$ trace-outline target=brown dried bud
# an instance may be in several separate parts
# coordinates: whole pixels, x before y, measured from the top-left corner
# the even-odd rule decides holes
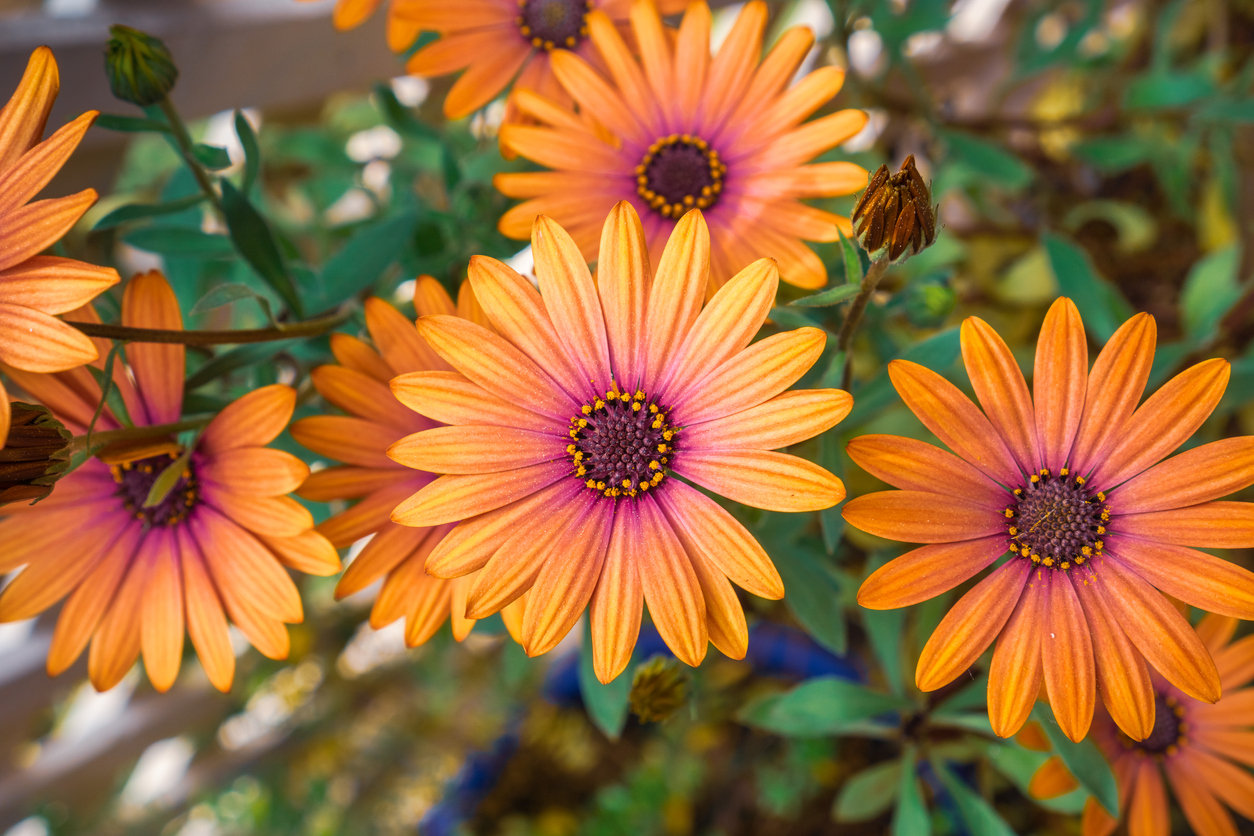
[[[660,722],[670,717],[687,702],[688,677],[676,659],[658,655],[640,665],[635,671],[629,698],[631,710],[643,722]]]
[[[930,186],[924,182],[915,165],[914,156],[910,155],[904,161],[898,173],[890,175],[886,165],[882,165],[872,176],[865,191],[855,207],[852,217],[857,239],[869,253],[877,253],[887,247],[890,260],[895,261],[903,256],[915,255],[933,243],[936,235],[936,214],[939,207],[932,207]]]
[[[11,425],[4,447],[0,451],[0,505],[42,499],[50,493],[55,482],[70,467],[70,445],[74,437],[45,407],[16,402],[11,403]]]

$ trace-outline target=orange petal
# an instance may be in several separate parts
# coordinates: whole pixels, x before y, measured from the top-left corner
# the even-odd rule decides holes
[[[708,489],[735,501],[754,507],[784,512],[821,510],[838,504],[845,496],[844,486],[839,479],[812,462],[787,454],[754,450],[692,450],[683,452],[674,464],[675,472]]]
[[[615,171],[623,168],[623,162],[616,148],[602,140],[571,131],[520,125],[504,125],[500,130],[499,137],[501,144],[522,156],[550,168],[592,173]]]
[[[304,573],[322,577],[338,573],[343,568],[335,547],[324,535],[309,529],[296,536],[276,537],[262,534],[258,535],[261,542],[284,566]]]
[[[341,333],[330,334],[330,345],[337,362],[344,366],[369,375],[375,379],[385,383],[392,379],[396,374],[375,349],[357,337]]]
[[[992,327],[977,317],[968,317],[961,326],[961,345],[964,362],[977,397],[988,419],[1011,451],[1023,472],[1034,473],[1038,470],[1038,447],[1033,406],[1023,375],[1009,348]]]
[[[869,609],[894,609],[922,602],[945,592],[968,580],[993,563],[1006,552],[1007,538],[999,535],[950,543],[923,546],[901,555],[878,569],[864,581],[858,593],[858,604]]]
[[[1127,811],[1129,833],[1134,833],[1140,836],[1169,836],[1171,829],[1171,823],[1164,783],[1155,763],[1151,758],[1145,758],[1139,763]]]
[[[108,553],[83,580],[65,602],[58,619],[47,658],[47,671],[50,676],[56,676],[68,669],[82,653],[106,609],[111,602],[142,536],[142,528],[130,525],[120,538],[113,543]]]
[[[676,124],[680,115],[676,111],[676,103],[673,95],[674,77],[670,32],[663,22],[656,4],[641,3],[632,4],[628,12],[632,30],[641,59],[641,66],[650,88],[650,97],[665,113],[670,124]],[[609,9],[604,10],[613,16]],[[646,142],[654,138],[648,137]]]
[[[637,556],[642,552],[637,538],[641,534],[636,505],[630,502],[619,505],[616,511],[605,560],[598,583],[591,599],[589,614],[591,625],[594,670],[600,683],[608,683],[624,671],[629,663],[638,637],[644,605],[643,589],[639,573]]]
[[[360,372],[337,365],[325,365],[314,369],[310,375],[311,382],[326,401],[347,413],[386,426],[394,433],[404,434],[431,427],[432,423],[401,404],[394,396],[388,385]]]
[[[988,678],[988,710],[991,726],[998,736],[1009,737],[1017,733],[1026,721],[1037,698],[1042,683],[1042,660],[1041,651],[1045,604],[1044,590],[1030,590],[1020,596],[1015,609],[997,641]]]
[[[149,570],[145,561],[133,558],[126,575],[109,604],[92,639],[88,662],[89,679],[97,691],[106,691],[115,686],[131,669],[139,656],[141,648],[141,608]],[[139,548],[143,550],[147,544],[142,542]]]
[[[391,382],[391,389],[397,399],[407,407],[438,422],[450,425],[487,424],[535,431],[565,434],[568,424],[517,406],[489,393],[457,372],[428,371],[411,373],[397,377]]]
[[[572,485],[563,480],[510,504],[484,514],[463,521],[436,547],[427,560],[426,569],[429,574],[442,578],[454,578],[478,571],[504,543],[524,528],[543,524],[544,520],[538,509],[546,508],[561,497],[569,498],[573,491]]]
[[[744,5],[709,68],[704,104],[706,113],[714,120],[723,120],[743,100],[761,55],[762,41],[768,15],[766,4],[760,0],[755,0]]]
[[[628,389],[634,389],[644,377],[645,315],[652,278],[647,245],[640,219],[632,205],[626,201],[619,201],[611,211],[604,224],[599,248],[597,285],[604,317],[612,369],[616,378]]]
[[[453,316],[424,317],[418,324],[419,331],[438,352],[465,376],[491,393],[508,401],[519,402],[518,393],[525,392],[528,396],[519,404],[533,411],[564,421],[578,412],[579,404],[521,351],[501,337],[477,325]],[[492,310],[485,296],[476,289],[487,310]]]
[[[411,434],[394,443],[388,450],[389,457],[407,467],[435,473],[469,474],[501,472],[566,458],[565,445],[560,437],[499,426],[472,426],[440,427]]]
[[[1254,439],[1248,436],[1220,440],[1191,449],[1158,464],[1134,477],[1112,494],[1112,500],[1119,513],[1128,514],[1180,508],[1220,498],[1254,484]]]
[[[1192,710],[1196,712],[1200,721],[1209,727],[1230,727],[1224,731],[1230,731],[1232,727],[1247,729],[1250,725],[1250,718],[1254,713],[1254,689],[1245,688],[1226,695],[1217,705],[1207,705],[1193,706]]]
[[[1225,760],[1216,757],[1199,749],[1188,753],[1188,767],[1195,779],[1208,788],[1223,802],[1247,819],[1254,819],[1254,776]]]
[[[1095,798],[1091,797],[1086,800],[1081,819],[1081,836],[1108,836],[1115,831],[1119,823],[1118,819],[1112,817]]]
[[[296,405],[296,390],[289,386],[274,384],[256,389],[233,402],[214,417],[202,434],[197,446],[200,451],[211,455],[242,447],[268,445],[287,427]]]
[[[555,647],[568,633],[583,613],[597,586],[606,555],[614,516],[613,504],[596,501],[586,512],[576,517],[572,525],[566,529],[565,538],[569,545],[560,555],[552,554],[545,562],[529,591],[529,603],[525,612],[523,626],[523,646],[529,656],[542,655]]]
[[[141,645],[145,667],[155,690],[164,693],[173,685],[181,665],[184,635],[184,611],[182,574],[179,567],[180,556],[175,553],[176,540],[172,530],[151,532],[145,543],[149,550],[147,556],[142,549],[136,560],[147,560],[150,565],[148,581],[143,593],[140,616],[141,624]]]
[[[613,134],[639,145],[645,145],[652,139],[618,91],[606,78],[586,61],[575,53],[567,50],[557,50],[550,56],[553,74],[579,105],[581,110],[603,125]]]
[[[707,3],[690,3],[683,16],[675,43],[675,86],[673,92],[677,112],[681,114],[696,114],[706,90],[706,77],[710,60],[710,41],[711,13]]]
[[[1197,624],[1195,628],[1199,636],[1213,657],[1231,641],[1239,624],[1238,618],[1208,612]],[[1216,658],[1217,668],[1219,666]],[[1221,679],[1223,673],[1221,668]]]
[[[763,157],[771,160],[773,165],[784,167],[797,166],[834,147],[841,144],[854,136],[864,128],[869,118],[865,112],[857,109],[845,109],[808,122],[784,134],[774,141],[761,153]]]
[[[455,304],[442,284],[432,276],[426,275],[420,275],[415,282],[413,302],[416,311],[419,317],[430,315],[460,315]]]
[[[274,557],[256,538],[216,511],[203,506],[189,521],[189,527],[210,569],[219,589],[224,590],[228,584],[237,597],[266,617],[292,623],[300,622],[303,617],[299,594],[291,578]]]
[[[312,529],[314,522],[311,512],[298,502],[285,496],[272,497],[243,495],[228,491],[214,491],[209,503],[246,529],[256,534],[278,537],[294,537]]]
[[[893,360],[888,367],[891,380],[905,403],[924,424],[930,430],[957,455],[1000,483],[1012,487],[1018,486],[1023,478],[1009,450],[989,421],[967,397],[945,378],[923,366],[905,360]]]
[[[700,313],[687,336],[666,367],[657,393],[661,400],[669,400],[671,392],[678,398],[695,384],[745,349],[760,329],[775,299],[779,276],[775,263],[769,259],[758,259],[735,275],[720,289]]]
[[[1088,367],[1087,343],[1080,314],[1072,301],[1064,297],[1057,300],[1051,306],[1042,326],[1035,358],[1033,385],[1036,430],[1043,466],[1055,474],[1066,465],[1079,427],[1087,389]]]
[[[230,587],[224,585],[219,578],[217,582],[223,606],[231,621],[258,651],[268,658],[278,660],[287,658],[290,651],[290,638],[282,621],[270,617],[259,611],[247,600]]]
[[[1224,690],[1228,690],[1244,686],[1254,679],[1254,639],[1248,636],[1220,650],[1214,651],[1213,654]]]
[[[1195,728],[1191,730],[1191,738],[1199,745],[1219,755],[1247,766],[1254,766],[1254,731],[1239,731],[1229,728]]]
[[[752,79],[746,92],[734,103],[735,109],[727,123],[729,127],[755,123],[764,111],[770,108],[795,76],[802,62],[813,47],[815,40],[814,32],[807,26],[795,26],[784,31],[752,74]],[[756,58],[756,51],[749,57]]]
[[[0,170],[8,168],[41,138],[51,109],[59,91],[59,71],[51,49],[41,45],[32,52],[22,77],[12,97],[0,112]]]
[[[449,582],[450,594],[450,623],[454,639],[459,642],[463,641],[473,629],[476,621],[465,616],[467,598],[473,579],[472,575],[455,579]]]
[[[0,165],[0,217],[27,202],[42,190],[68,159],[98,115],[98,111],[90,111],[65,125],[50,137],[29,150],[11,166]]]
[[[1052,756],[1034,773],[1028,787],[1028,792],[1033,798],[1045,800],[1059,797],[1080,788],[1079,782],[1066,766],[1060,757]]]
[[[846,449],[851,459],[869,473],[897,488],[914,491],[936,492],[939,487],[970,502],[1003,511],[1013,499],[1009,493],[965,461],[930,444],[910,438],[886,435],[865,435],[851,440]]]
[[[0,621],[17,621],[32,618],[52,606],[82,582],[111,548],[117,538],[125,535],[130,522],[113,513],[72,528],[59,528],[55,539],[37,553],[29,564],[0,592]],[[36,512],[32,521],[37,525],[42,521]]]
[[[62,371],[89,363],[98,357],[96,346],[80,331],[45,313],[26,307],[0,302],[0,363],[28,371],[42,373]]]
[[[1114,547],[1119,560],[1130,567],[1141,577],[1162,591],[1187,603],[1208,611],[1247,620],[1254,619],[1254,573],[1232,562],[1192,549],[1130,537],[1120,537]]]
[[[676,417],[682,425],[691,425],[733,414],[758,405],[778,395],[794,383],[813,366],[821,354],[826,340],[826,333],[820,329],[807,327],[765,338],[733,356],[687,391],[675,393],[673,403]]]
[[[784,597],[783,583],[770,558],[752,535],[730,513],[698,491],[679,481],[673,481],[656,494],[657,500],[690,555],[698,554],[738,585],[759,597],[775,600]]]
[[[408,480],[409,473],[397,466],[376,469],[342,465],[337,465],[312,472],[301,485],[297,492],[299,496],[312,501],[325,502],[342,499],[357,499],[373,492]]]
[[[1090,580],[1096,594],[1102,595],[1110,615],[1121,625],[1131,641],[1153,667],[1174,685],[1197,699],[1211,703],[1219,699],[1221,691],[1218,673],[1209,653],[1187,621],[1162,595],[1116,559],[1109,556],[1094,562]]]
[[[642,546],[639,570],[645,598],[653,621],[666,644],[680,660],[694,667],[700,664],[705,655],[708,641],[707,612],[699,581],[682,544],[665,518],[653,497],[644,497],[637,502],[639,532],[632,536]]]
[[[198,468],[197,477],[206,482],[216,483],[221,489],[257,496],[277,496],[287,494],[297,489],[309,474],[309,467],[303,461],[288,453],[271,448],[249,447],[230,450],[207,458]]]
[[[1096,665],[1098,690],[1112,718],[1121,730],[1134,740],[1142,740],[1151,734],[1154,726],[1155,698],[1149,671],[1144,656],[1136,649],[1106,603],[1103,595],[1091,584],[1081,583],[1075,585],[1089,628]]]
[[[648,300],[647,327],[645,349],[646,365],[642,388],[649,392],[654,391],[671,359],[683,342],[699,315],[709,277],[710,241],[708,228],[699,210],[692,210],[684,215],[672,230],[658,265]]]
[[[1141,539],[1186,546],[1205,548],[1254,548],[1254,504],[1242,502],[1215,501],[1184,508],[1120,516],[1111,521],[1112,531]]]
[[[1070,458],[1070,467],[1076,473],[1087,474],[1097,465],[1112,441],[1116,439],[1139,402],[1150,373],[1156,337],[1156,323],[1150,315],[1142,313],[1134,316],[1118,329],[1099,354],[1090,372],[1084,409]]]
[[[897,541],[923,543],[952,543],[1001,534],[1005,543],[1005,518],[991,510],[945,494],[916,491],[884,491],[856,497],[844,506],[841,513],[849,523],[866,532]]]
[[[186,603],[187,631],[207,676],[213,686],[224,693],[230,691],[235,669],[235,657],[231,645],[226,615],[209,572],[191,538],[181,537],[179,545]]]
[[[444,102],[444,111],[446,118],[454,120],[464,118],[495,99],[515,76],[530,56],[531,50],[524,48],[510,48],[503,44],[495,50],[478,54],[477,59],[466,69],[449,90]]]
[[[461,283],[458,291],[456,307],[456,314],[461,317],[490,330],[494,330],[494,327],[475,295],[468,279]],[[442,286],[436,284],[442,290]]]
[[[1069,575],[1056,572],[1045,572],[1046,589],[1036,591],[1046,595],[1037,627],[1042,633],[1040,639],[1045,683],[1054,715],[1062,731],[1073,741],[1079,742],[1086,736],[1093,717],[1096,695],[1096,676],[1092,644],[1085,616]],[[1029,588],[1035,584],[1030,579]]]
[[[559,461],[497,473],[441,476],[397,506],[392,514],[392,521],[409,526],[428,526],[467,519],[491,511],[529,495],[570,474],[570,461]]]
[[[337,547],[342,548],[352,545],[356,540],[376,532],[390,522],[391,514],[395,507],[414,493],[417,485],[430,483],[424,482],[397,481],[397,483],[373,492],[346,510],[320,523],[315,529]],[[422,474],[424,479],[430,479],[430,475]]]
[[[0,303],[31,308],[50,315],[63,314],[81,307],[120,281],[116,270],[71,259],[52,256],[34,256],[9,269],[0,272]]]
[[[594,10],[587,15],[586,22],[590,31],[590,37],[615,84],[629,108],[643,120],[655,119],[660,115],[644,74],[631,49],[625,43],[614,22],[602,10]]]
[[[1108,451],[1094,471],[1092,479],[1097,484],[1114,486],[1119,484],[1157,462],[1189,438],[1212,412],[1222,396],[1230,376],[1230,364],[1225,360],[1216,358],[1195,365],[1166,383],[1139,408],[1109,443]]]
[[[923,692],[936,690],[951,682],[974,664],[1001,631],[1017,604],[1029,574],[1031,563],[1012,559],[993,572],[959,600],[939,624],[922,651],[916,671],[916,684]]]
[[[352,561],[336,585],[334,596],[339,600],[361,591],[390,571],[412,555],[432,533],[433,529],[423,528],[412,528],[389,523],[376,533]]]
[[[338,31],[345,31],[355,28],[365,22],[379,6],[382,0],[337,0],[333,13],[332,23]]]
[[[1173,758],[1164,763],[1176,799],[1184,813],[1186,821],[1196,836],[1237,836],[1238,832],[1229,813],[1204,782],[1193,773],[1190,758]],[[1155,829],[1143,831],[1154,836],[1166,836],[1170,829],[1170,820],[1161,821],[1154,819]],[[1155,775],[1155,780],[1162,781]]]
[[[396,466],[386,453],[389,446],[402,436],[403,431],[361,418],[335,415],[316,415],[296,421],[290,428],[291,437],[305,447],[324,456],[364,468],[381,469],[392,469]]]
[[[801,123],[838,94],[845,79],[845,71],[838,67],[828,66],[812,70],[773,100],[760,121],[761,125],[775,126],[778,132],[790,129]],[[866,173],[863,169],[861,183],[854,183],[846,194],[862,190],[867,182]],[[843,111],[850,122],[849,127],[857,126],[856,111]],[[796,195],[818,197],[819,195]]]
[[[676,529],[698,579],[706,608],[709,640],[722,653],[732,659],[744,659],[747,654],[749,637],[746,618],[735,589],[724,574],[710,561],[703,550]]]
[[[839,423],[851,410],[854,399],[846,392],[834,389],[787,391],[762,404],[744,411],[683,429],[682,439],[685,450],[714,449],[749,449],[770,450],[786,447],[819,435]]]
[[[174,423],[181,417],[185,368],[185,347],[179,344],[145,343],[138,342],[128,345],[126,354],[148,413],[148,424]],[[122,325],[129,327],[174,330],[182,330],[183,326],[178,300],[165,277],[156,271],[134,276],[126,287],[122,313]]]
[[[394,375],[423,370],[448,370],[448,366],[425,340],[420,335],[416,324],[403,315],[390,304],[378,298],[372,297],[367,299],[364,305],[368,330],[374,342]]]
[[[840,161],[810,164],[788,169],[770,170],[747,176],[746,188],[798,198],[822,198],[852,194],[867,188],[868,172],[860,166],[850,162]],[[839,83],[843,81],[844,73],[837,68],[828,66],[813,71],[791,89],[789,93],[820,75],[825,75]]]

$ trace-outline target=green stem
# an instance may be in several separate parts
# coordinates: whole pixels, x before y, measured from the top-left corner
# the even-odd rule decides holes
[[[852,301],[838,337],[838,350],[845,353],[846,358],[844,372],[842,378],[842,389],[848,390],[852,376],[852,360],[851,349],[853,340],[868,302],[891,261],[886,251],[880,258],[872,263],[863,277],[858,295]]]
[[[220,212],[222,208],[221,199],[208,173],[194,156],[194,143],[183,121],[167,96],[162,98],[156,105],[165,116],[171,128],[171,134],[177,145],[183,158],[203,192]]]
[[[349,311],[292,324],[261,329],[241,330],[169,330],[138,328],[117,325],[77,322],[68,323],[90,337],[145,343],[174,343],[203,346],[208,345],[256,343],[304,337],[319,336],[344,323],[350,316]]]
[[[187,420],[169,424],[129,427],[77,436],[71,442],[72,452],[93,452],[114,443],[164,437],[204,427],[212,420],[211,416],[204,418]]]

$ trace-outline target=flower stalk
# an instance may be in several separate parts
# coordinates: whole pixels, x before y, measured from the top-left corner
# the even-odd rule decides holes
[[[93,337],[143,343],[173,343],[204,346],[212,345],[256,343],[319,336],[339,326],[348,320],[350,313],[346,311],[331,315],[301,322],[259,329],[223,330],[170,330],[139,328],[110,324],[75,322],[68,323],[88,336]]]

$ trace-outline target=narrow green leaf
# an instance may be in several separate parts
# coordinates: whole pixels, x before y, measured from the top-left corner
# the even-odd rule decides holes
[[[154,508],[161,504],[175,487],[179,479],[186,470],[194,448],[190,443],[182,455],[167,466],[153,483],[143,505],[144,508]]]
[[[266,222],[244,195],[227,180],[221,180],[223,209],[231,236],[239,252],[253,268],[285,301],[298,317],[303,317],[303,307],[270,229]]]
[[[824,307],[838,305],[856,296],[860,289],[860,285],[840,285],[815,294],[792,301],[789,305],[803,307]]]
[[[408,108],[401,104],[390,87],[384,83],[377,83],[374,88],[374,96],[385,119],[391,127],[403,135],[408,135],[425,139],[440,139],[439,133],[435,129],[413,116]]]
[[[900,774],[900,783],[897,793],[897,802],[892,821],[891,836],[931,836],[931,821],[920,790],[916,773],[916,751],[913,743],[909,743],[904,747],[900,760],[902,767]]]
[[[901,353],[900,358],[918,363],[938,372],[943,372],[953,365],[960,352],[960,331],[955,327],[938,333],[912,346]],[[857,427],[886,407],[899,401],[886,369],[874,378],[856,389],[854,393],[854,407],[842,423],[841,427]]]
[[[1059,728],[1050,710],[1039,704],[1033,708],[1032,716],[1042,727],[1056,752],[1083,787],[1087,789],[1112,816],[1118,817],[1120,808],[1118,786],[1109,764],[1089,737],[1078,743],[1071,741]]]
[[[983,708],[987,702],[987,686],[988,678],[987,674],[982,674],[948,697],[933,709],[933,716],[941,716],[957,714],[977,708]]]
[[[839,581],[826,563],[827,556],[793,543],[769,549],[772,559],[780,574],[787,592],[785,602],[793,614],[817,642],[838,655],[843,655],[847,650],[848,639]]]
[[[838,226],[837,230],[842,252],[842,257],[845,273],[846,284],[851,286],[860,287],[863,277],[862,261],[857,245],[846,236]]]
[[[809,680],[791,691],[784,694],[764,709],[753,705],[747,706],[740,716],[743,721],[782,735],[801,737],[825,736],[840,733],[853,724],[868,720],[880,714],[913,708],[913,703],[903,698],[872,691],[854,682],[836,677],[822,677]]]
[[[902,608],[893,610],[877,610],[861,609],[864,625],[877,660],[880,664],[890,689],[896,695],[903,695],[904,689],[901,643],[905,616],[909,610]]]
[[[1182,289],[1180,300],[1181,312],[1186,333],[1195,340],[1209,337],[1225,314],[1241,296],[1241,289],[1237,277],[1240,252],[1235,244],[1215,251],[1193,265]]]
[[[96,379],[102,390],[102,396],[96,407],[86,433],[86,445],[90,453],[91,437],[97,423],[106,405],[113,409],[115,401],[120,411],[114,410],[114,416],[126,427],[134,426],[125,405],[113,384],[113,368],[119,354],[124,354],[125,342],[116,341],[108,354],[102,371],[90,365],[86,367]]]
[[[800,310],[789,307],[773,307],[769,313],[769,319],[779,327],[789,329],[805,327],[819,327],[818,323]]]
[[[205,199],[204,194],[195,194],[181,199],[154,204],[132,204],[120,207],[107,214],[94,225],[93,231],[108,229],[137,220],[180,212],[194,207],[202,203]]]
[[[124,241],[134,247],[163,255],[209,258],[218,258],[233,255],[234,251],[230,239],[224,236],[204,233],[198,229],[183,227],[167,227],[151,226],[130,231],[124,237]]]
[[[1015,836],[1014,832],[985,799],[958,777],[941,761],[933,758],[932,765],[941,781],[955,801],[961,816],[972,836]]]
[[[607,737],[616,740],[621,734],[627,719],[632,678],[632,665],[609,684],[602,684],[596,677],[593,662],[593,645],[590,627],[590,620],[585,617],[579,663],[579,680],[581,693],[588,716]]]
[[[195,315],[219,308],[242,299],[251,299],[256,301],[271,325],[275,325],[276,321],[269,300],[243,283],[233,282],[215,286],[200,299],[189,312],[189,315]]]
[[[819,441],[818,464],[839,478],[844,479],[843,453],[840,437],[837,431],[831,430],[821,435]],[[821,533],[826,551],[832,555],[836,550],[844,532],[844,519],[837,506],[819,511]],[[839,361],[843,368],[844,352],[837,352],[832,365]],[[819,385],[824,388],[835,388],[839,383],[827,383],[826,378]]]
[[[168,124],[163,121],[115,114],[103,113],[96,118],[94,125],[105,129],[120,132],[156,132],[169,133],[171,130]]]
[[[232,166],[229,154],[225,148],[199,143],[193,146],[193,155],[200,164],[211,171],[223,170]]]
[[[940,135],[948,147],[951,158],[968,166],[982,175],[986,180],[1012,190],[1022,189],[1031,183],[1034,177],[1033,169],[1018,157],[1001,146],[970,134],[952,130],[940,131]]]
[[[891,760],[862,770],[845,781],[833,805],[833,816],[837,822],[857,822],[876,818],[892,806],[900,788],[902,771],[902,760]]]
[[[1098,342],[1105,344],[1132,309],[1114,287],[1097,273],[1086,252],[1074,244],[1052,233],[1044,233],[1041,238],[1053,272],[1063,295],[1070,297],[1084,314],[1084,324]]]
[[[250,194],[255,183],[260,170],[260,151],[256,135],[251,124],[240,110],[236,110],[234,116],[234,127],[245,154],[245,164],[241,190],[246,195]]]
[[[325,265],[322,272],[322,289],[323,297],[320,301],[324,307],[331,307],[360,292],[372,287],[388,267],[398,258],[405,247],[418,221],[417,212],[407,212],[400,215],[376,222],[357,232]]]
[[[242,345],[217,355],[202,366],[186,380],[185,389],[191,391],[233,371],[266,361],[300,343],[299,339],[276,341]]]

